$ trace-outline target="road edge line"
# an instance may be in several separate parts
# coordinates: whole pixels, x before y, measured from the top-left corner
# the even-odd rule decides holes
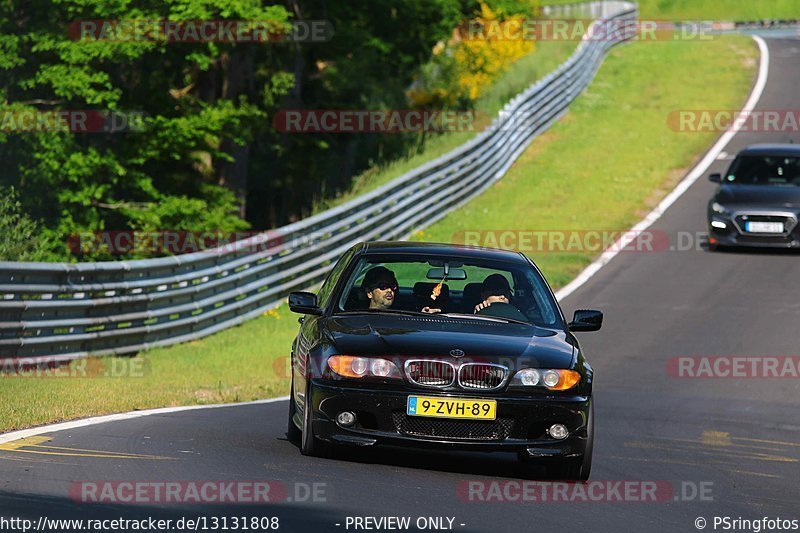
[[[176,413],[185,411],[268,404],[288,400],[289,396],[276,397],[248,402],[202,405],[195,405],[152,409],[105,415],[46,425],[0,434],[0,444],[52,432],[57,432],[117,421],[133,419],[147,416]]]

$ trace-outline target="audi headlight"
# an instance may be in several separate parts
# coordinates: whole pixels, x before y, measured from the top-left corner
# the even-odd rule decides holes
[[[713,211],[719,214],[727,214],[728,210],[722,205],[717,202],[714,202],[711,207]]]

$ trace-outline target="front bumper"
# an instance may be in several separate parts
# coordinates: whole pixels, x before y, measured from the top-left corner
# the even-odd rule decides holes
[[[394,390],[342,386],[338,383],[312,380],[308,405],[312,406],[312,419],[314,434],[320,439],[331,442],[365,446],[377,444],[425,448],[441,448],[491,452],[496,451],[524,452],[533,457],[573,457],[582,455],[586,447],[588,420],[591,398],[586,396],[559,396],[551,395],[533,396],[515,395],[507,393],[477,394],[473,391],[463,393],[444,393],[434,390],[413,390],[400,387]],[[407,397],[413,395],[496,399],[497,403],[497,420],[493,423],[405,416]],[[545,430],[555,423],[565,424],[569,431],[568,437],[561,440],[552,439]],[[339,426],[335,416],[342,411],[351,411],[357,415],[356,425],[349,427]],[[474,428],[480,429],[481,437],[475,438]]]
[[[708,225],[709,243],[720,246],[793,249],[800,248],[800,227],[795,222],[789,226],[787,232],[778,234],[769,234],[749,233],[743,230],[742,221],[737,219],[738,214],[726,215],[709,212]],[[713,223],[724,224],[725,228],[714,227]],[[795,215],[787,215],[786,219]],[[754,216],[760,216],[756,212]]]

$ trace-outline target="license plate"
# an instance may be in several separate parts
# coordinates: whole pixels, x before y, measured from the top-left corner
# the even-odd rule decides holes
[[[496,400],[491,400],[413,396],[409,396],[407,403],[407,415],[459,419],[469,419],[492,420],[496,419]]]
[[[779,222],[746,222],[745,227],[745,231],[752,233],[784,233],[784,227],[783,223]]]

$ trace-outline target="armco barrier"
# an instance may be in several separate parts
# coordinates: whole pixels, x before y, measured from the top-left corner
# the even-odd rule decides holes
[[[573,100],[588,86],[609,47],[633,36],[629,34],[606,40],[583,39],[567,62],[510,101],[488,129],[455,150],[349,202],[293,224],[233,244],[224,249],[148,260],[88,263],[42,263],[0,262],[0,359],[32,357],[55,361],[97,355],[124,354],[198,338],[240,323],[280,304],[290,292],[320,283],[341,253],[358,241],[398,239],[441,218],[500,179],[530,142],[563,114]],[[545,15],[598,18],[602,21],[636,19],[637,9],[634,3],[612,1],[547,8]]]

